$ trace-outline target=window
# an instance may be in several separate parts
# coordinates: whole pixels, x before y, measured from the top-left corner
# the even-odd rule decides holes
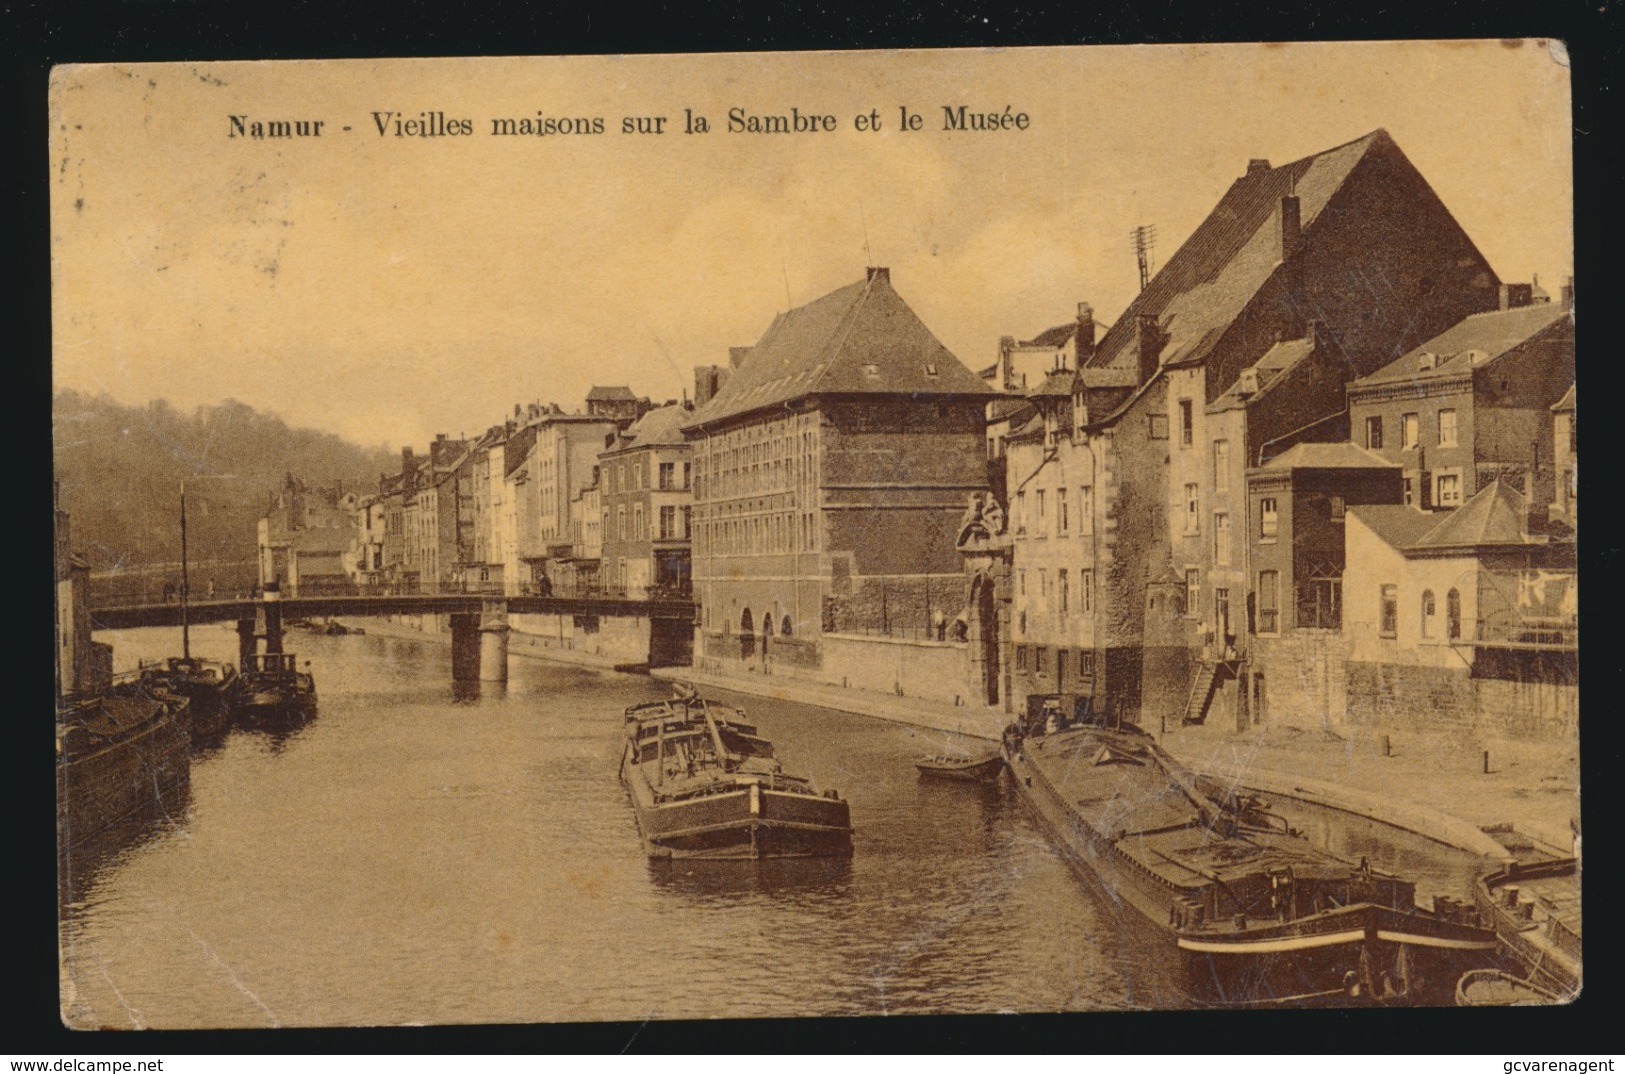
[[[681,510],[682,512],[682,526],[681,533],[678,535],[680,539],[688,539],[692,532],[692,506],[688,505],[684,505]]]
[[[617,536],[619,541],[627,541],[626,518],[626,512],[624,506],[617,508]]]
[[[1036,517],[1034,529],[1035,535],[1039,537],[1047,536],[1046,494],[1044,489],[1035,490],[1036,506]]]
[[[1413,478],[1409,473],[1402,478],[1402,503],[1406,506],[1414,506],[1415,498]]]
[[[1026,534],[1026,495],[1024,491],[1018,491],[1016,495],[1016,527],[1015,531],[1018,536]]]
[[[1233,634],[1230,617],[1230,593],[1228,587],[1215,588],[1214,619],[1217,637],[1221,642]]]
[[[1401,416],[1401,450],[1414,450],[1418,447],[1419,437],[1419,416],[1415,413],[1408,413]]]
[[[660,489],[667,490],[674,488],[675,464],[670,462],[660,462],[658,466],[658,484]]]
[[[1380,591],[1380,616],[1379,631],[1382,636],[1388,638],[1397,638],[1397,585],[1382,585]]]
[[[647,538],[647,532],[645,525],[644,511],[642,505],[636,505],[634,508],[634,523],[633,527],[635,539],[641,540]]]
[[[1079,490],[1078,513],[1079,523],[1078,530],[1081,535],[1093,535],[1093,518],[1094,510],[1092,486],[1081,486]]]
[[[1436,475],[1435,503],[1441,507],[1454,507],[1461,505],[1461,479],[1459,473],[1442,472]]]
[[[1273,634],[1278,632],[1279,608],[1279,572],[1274,570],[1259,571],[1258,580],[1258,632],[1264,634]]]
[[[1092,613],[1092,596],[1094,571],[1090,569],[1084,569],[1079,572],[1080,608],[1085,613]]]
[[[1018,570],[1018,595],[1025,596],[1027,592],[1026,581],[1026,569]]]
[[[1186,507],[1184,531],[1185,535],[1194,535],[1199,533],[1199,489],[1197,484],[1189,483],[1184,486],[1186,502]]]
[[[1047,569],[1041,568],[1038,571],[1038,581],[1039,597],[1041,601],[1047,603],[1050,593]]]
[[[1057,529],[1059,534],[1064,535],[1069,532],[1070,522],[1069,507],[1067,497],[1067,489],[1063,487],[1056,490],[1056,505]]]
[[[1425,590],[1421,597],[1421,638],[1430,639],[1435,636],[1436,616],[1436,605],[1434,595],[1431,590]]]
[[[1447,622],[1448,640],[1453,641],[1461,640],[1462,635],[1462,622],[1461,599],[1459,591],[1453,588],[1447,592]]]
[[[1452,447],[1457,446],[1458,440],[1457,412],[1453,409],[1441,409],[1438,413],[1438,447]]]
[[[1025,671],[1027,667],[1027,646],[1018,644],[1015,648],[1015,660],[1016,670]]]
[[[1341,625],[1341,579],[1337,577],[1311,577],[1297,583],[1297,626],[1301,629],[1319,629],[1338,630]]]
[[[1372,416],[1365,419],[1365,446],[1370,449],[1379,450],[1383,447],[1383,422],[1381,416]]]
[[[1196,618],[1201,615],[1201,600],[1200,571],[1196,569],[1187,569],[1185,573],[1186,585],[1186,604],[1185,613],[1188,617]]]
[[[1217,440],[1213,442],[1214,466],[1214,487],[1217,492],[1228,492],[1228,481],[1230,466],[1230,446],[1228,440]]]
[[[1064,617],[1068,614],[1070,595],[1068,570],[1063,568],[1058,571],[1058,593],[1060,615]]]
[[[1216,512],[1214,529],[1215,557],[1215,564],[1225,566],[1231,565],[1231,535],[1230,516],[1228,512]]]
[[[1278,535],[1278,510],[1277,499],[1273,497],[1263,497],[1259,503],[1259,532],[1260,540],[1266,542],[1272,542],[1276,540]]]
[[[1087,680],[1092,680],[1094,673],[1095,663],[1093,651],[1084,650],[1078,653],[1078,672],[1080,677]]]
[[[1168,416],[1164,414],[1150,414],[1148,418],[1148,438],[1154,440],[1168,440]]]
[[[1180,440],[1181,446],[1190,446],[1193,442],[1193,405],[1191,400],[1183,399],[1179,401],[1180,423]]]
[[[689,488],[691,483],[691,463],[686,461],[683,464],[683,483],[681,487],[685,489]]]
[[[1036,674],[1043,674],[1046,670],[1046,649],[1040,646],[1033,649],[1033,669]]]
[[[676,506],[662,506],[660,510],[659,537],[663,540],[673,539],[677,536],[676,529]]]

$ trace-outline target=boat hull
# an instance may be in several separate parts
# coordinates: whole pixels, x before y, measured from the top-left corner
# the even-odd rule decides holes
[[[1003,757],[996,755],[990,759],[964,764],[945,763],[923,760],[915,762],[915,766],[921,777],[965,782],[988,783],[996,782],[1005,765]]]
[[[1565,929],[1560,921],[1538,926],[1500,898],[1508,889],[1545,887],[1570,890],[1576,905],[1579,897],[1578,863],[1571,857],[1551,861],[1514,865],[1510,872],[1504,868],[1480,878],[1474,890],[1478,910],[1499,936],[1506,958],[1528,982],[1557,998],[1546,1002],[1564,1002],[1578,994],[1582,986],[1580,939],[1577,929]]]
[[[852,853],[849,805],[844,801],[750,785],[675,801],[660,801],[635,768],[626,778],[645,850],[651,858],[752,859],[846,856]]]
[[[316,701],[314,694],[299,693],[295,694],[276,690],[247,691],[238,698],[235,708],[236,718],[244,724],[270,723],[296,721],[308,718],[315,711]]]
[[[1109,834],[1098,832],[1082,819],[1047,778],[1029,752],[1029,743],[1007,743],[1004,753],[1019,794],[1079,874],[1100,891],[1151,956],[1163,986],[1172,986],[1173,1001],[1196,1006],[1334,1006],[1382,1003],[1450,1005],[1462,973],[1485,964],[1493,954],[1494,939],[1487,931],[1373,904],[1356,905],[1287,922],[1256,923],[1222,931],[1181,929],[1171,922],[1178,891],[1121,850]]]
[[[125,818],[147,809],[184,805],[190,779],[189,736],[177,714],[166,711],[126,738],[87,750],[76,756],[58,759],[57,773],[59,849],[66,850],[113,826]]]

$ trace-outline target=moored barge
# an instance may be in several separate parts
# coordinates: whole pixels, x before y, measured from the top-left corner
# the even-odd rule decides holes
[[[671,700],[635,705],[627,709],[620,777],[629,790],[645,850],[651,858],[694,858],[747,859],[846,856],[853,852],[849,805],[834,790],[820,792],[808,779],[784,773],[771,744],[733,707],[682,692]]]
[[[1500,867],[1480,877],[1474,891],[1479,912],[1501,939],[1506,960],[1527,983],[1549,998],[1544,1002],[1568,1002],[1577,996],[1582,986],[1581,897],[1578,858],[1504,829],[1489,831],[1513,854]]]
[[[290,653],[266,653],[253,655],[241,673],[242,683],[235,706],[237,719],[248,724],[300,721],[313,716],[316,708],[317,696],[313,675],[299,669],[296,656]]]
[[[1019,792],[1079,870],[1100,883],[1118,909],[1141,920],[1191,1003],[1234,1006],[1452,1003],[1454,987],[1466,970],[1491,963],[1496,946],[1495,933],[1480,926],[1474,909],[1443,899],[1433,912],[1415,905],[1414,884],[1371,868],[1365,860],[1353,865],[1309,844],[1256,797],[1237,795],[1185,769],[1139,728],[1095,715],[1086,704],[1038,704],[1025,720],[1006,729],[1002,748]]]

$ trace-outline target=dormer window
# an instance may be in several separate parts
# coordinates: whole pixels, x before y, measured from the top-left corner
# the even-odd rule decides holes
[[[878,365],[874,364],[864,364],[864,370],[865,374],[872,377],[878,377],[879,371]]]
[[[1424,372],[1434,369],[1437,363],[1437,355],[1431,352],[1424,352],[1419,356],[1418,363],[1418,370]]]
[[[924,368],[927,376],[935,377],[939,375],[938,368],[935,364],[926,364]]]

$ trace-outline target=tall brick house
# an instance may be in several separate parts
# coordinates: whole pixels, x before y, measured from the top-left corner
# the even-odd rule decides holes
[[[1246,471],[1298,441],[1345,439],[1343,385],[1380,368],[1470,314],[1496,307],[1499,280],[1475,246],[1385,130],[1278,167],[1254,159],[1199,227],[1149,282],[1082,365],[1072,388],[1074,420],[1055,429],[1092,455],[1095,539],[1088,559],[1074,566],[1092,571],[1097,583],[1093,691],[1130,719],[1203,718],[1215,692],[1229,690],[1238,709],[1247,705],[1247,606],[1255,599],[1246,524]],[[1010,472],[1009,488],[1043,478]]]
[[[691,446],[683,437],[680,426],[691,414],[686,406],[673,402],[646,413],[599,454],[602,580],[607,589],[639,599],[657,590],[675,595],[689,590],[691,567],[690,540],[691,510]]]
[[[1456,509],[1497,478],[1533,483],[1533,494],[1540,505],[1552,502],[1556,486],[1552,407],[1575,381],[1575,342],[1571,291],[1562,303],[1533,303],[1531,284],[1501,286],[1500,309],[1469,316],[1381,369],[1348,385],[1348,401],[1352,435],[1359,444],[1404,467],[1408,501],[1425,509]]]
[[[968,500],[987,488],[982,414],[991,392],[943,346],[894,290],[886,268],[871,268],[863,280],[779,315],[718,390],[682,427],[693,454],[693,583],[700,610],[695,656],[725,671],[796,674],[854,686],[948,698],[964,690],[964,642],[936,641],[937,618],[952,619],[965,609],[965,581],[955,541]]]

